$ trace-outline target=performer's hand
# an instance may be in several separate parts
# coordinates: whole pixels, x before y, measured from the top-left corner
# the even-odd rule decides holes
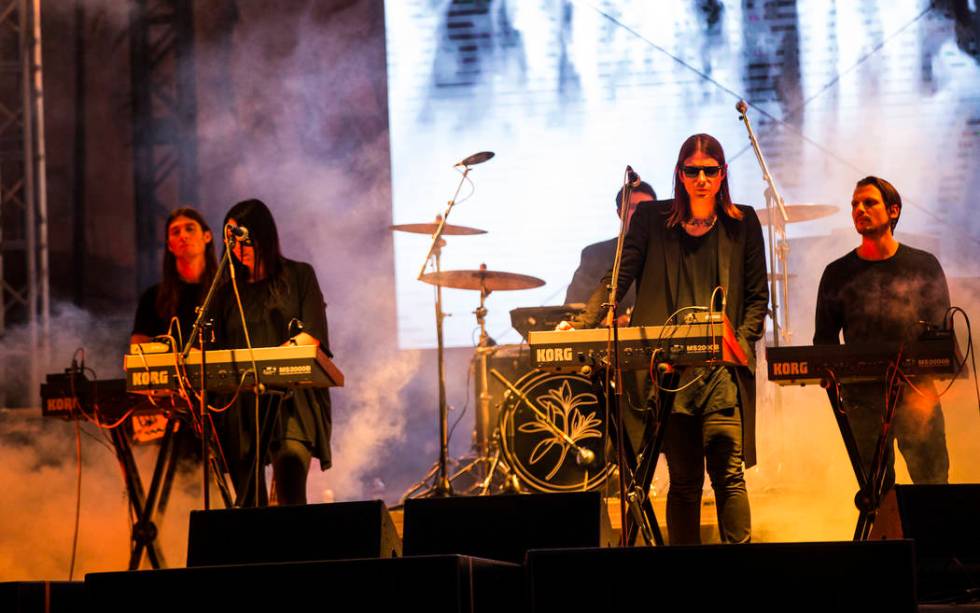
[[[561,331],[572,330],[576,329],[567,321],[563,320],[557,324],[555,328],[556,331]]]

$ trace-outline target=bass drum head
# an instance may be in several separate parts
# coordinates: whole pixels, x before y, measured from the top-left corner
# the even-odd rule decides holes
[[[569,492],[595,489],[605,481],[615,465],[607,463],[605,450],[607,428],[604,404],[594,390],[590,379],[581,375],[556,373],[533,370],[518,380],[515,386],[522,394],[507,391],[501,404],[500,415],[500,429],[503,452],[508,463],[521,480],[531,488],[543,492]],[[564,433],[578,446],[592,451],[595,460],[585,466],[579,466],[576,449],[559,433]]]

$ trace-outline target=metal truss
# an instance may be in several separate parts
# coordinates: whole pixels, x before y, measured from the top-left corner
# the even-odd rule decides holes
[[[0,0],[0,337],[4,334],[9,323],[29,323],[36,341],[36,324],[40,321],[46,337],[48,331],[50,306],[48,276],[47,218],[40,15],[40,0]]]
[[[163,230],[161,226],[167,210],[182,204],[197,204],[196,94],[194,60],[193,0],[132,0],[130,14],[133,151],[138,289],[158,280]]]

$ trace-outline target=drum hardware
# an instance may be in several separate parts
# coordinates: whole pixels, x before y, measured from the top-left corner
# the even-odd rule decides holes
[[[780,223],[797,223],[815,220],[833,215],[840,211],[840,207],[835,205],[817,204],[784,204],[786,215],[786,220],[781,222],[777,215],[777,225]],[[769,225],[769,210],[764,208],[755,210],[762,225]]]
[[[436,284],[435,314],[436,318],[438,368],[439,418],[440,448],[437,463],[438,469],[432,486],[425,491],[423,495],[447,496],[453,494],[448,475],[448,408],[445,385],[445,365],[443,323],[446,315],[442,309],[442,285]],[[493,157],[493,152],[480,152],[466,158],[453,166],[463,168],[459,183],[442,216],[437,218],[435,226],[431,231],[431,243],[419,271],[417,279],[422,280],[430,263],[434,265],[436,275],[441,274],[440,257],[442,236],[447,234],[468,235],[484,233],[484,231],[460,226],[448,226],[447,221],[472,166],[486,161]],[[429,228],[412,227],[408,224],[400,228],[392,228],[401,231],[417,233],[427,233]],[[414,485],[411,491],[418,489]]]
[[[489,372],[506,387],[506,392],[502,402],[498,428],[503,455],[512,472],[531,488],[544,492],[558,492],[590,490],[600,486],[612,472],[614,465],[606,462],[605,406],[591,379],[582,375],[534,370],[527,372],[514,384],[495,369]]]
[[[450,486],[457,478],[475,471],[482,477],[476,488],[480,494],[489,494],[496,471],[501,470],[507,475],[503,489],[513,489],[516,484],[507,466],[500,462],[499,447],[490,434],[490,399],[487,361],[497,350],[486,331],[486,298],[495,290],[507,291],[538,287],[544,284],[543,280],[528,275],[488,270],[485,263],[477,270],[439,271],[422,275],[421,280],[439,287],[449,287],[457,289],[480,290],[479,306],[473,311],[480,329],[480,335],[474,358],[478,360],[480,393],[476,419],[476,446],[477,456],[449,478]]]
[[[447,224],[442,223],[443,217],[438,215],[434,223],[420,223],[391,225],[390,229],[394,231],[398,231],[419,234],[431,235],[437,231],[441,223],[442,227],[441,234],[449,236],[475,235],[486,234],[485,230],[463,226]],[[446,245],[443,240],[442,245]]]

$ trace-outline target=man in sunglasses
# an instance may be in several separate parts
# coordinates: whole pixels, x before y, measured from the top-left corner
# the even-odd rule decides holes
[[[860,246],[827,266],[821,278],[816,305],[814,344],[839,344],[842,330],[845,343],[913,342],[928,328],[942,326],[951,303],[943,268],[933,254],[898,243],[893,234],[901,213],[902,200],[894,186],[884,179],[870,176],[858,181],[852,197],[852,219],[856,230],[861,236]],[[914,483],[947,483],[949,462],[945,438],[944,420],[934,383],[930,380],[917,380],[914,387],[906,387],[895,413],[892,430]],[[844,385],[843,394],[848,417],[865,469],[870,468],[881,429],[886,389],[884,382]],[[893,444],[889,440],[885,489],[890,489],[895,480]]]
[[[665,449],[670,479],[667,503],[667,523],[671,544],[700,543],[700,513],[705,467],[715,495],[721,541],[740,544],[751,539],[751,521],[743,467],[755,464],[755,370],[754,347],[763,334],[768,298],[764,244],[759,219],[751,207],[733,204],[729,193],[724,152],[718,140],[708,134],[696,134],[687,139],[680,148],[674,175],[674,199],[643,204],[636,208],[625,240],[618,284],[618,299],[636,281],[636,303],[630,325],[658,326],[680,322],[691,311],[724,310],[748,359],[748,366],[703,365],[683,368],[666,430]],[[610,269],[595,290],[579,318],[563,327],[593,327],[601,321],[612,275]]]

